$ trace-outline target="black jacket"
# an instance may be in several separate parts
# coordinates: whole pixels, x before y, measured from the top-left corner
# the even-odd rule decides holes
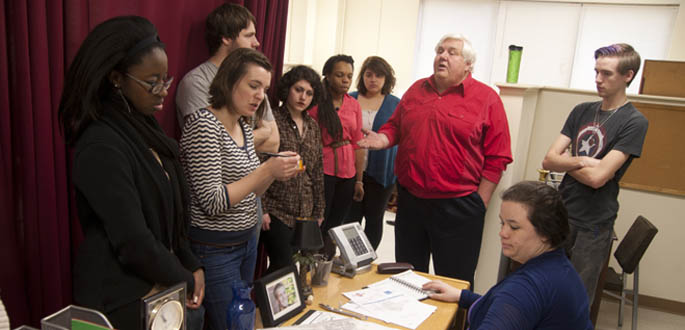
[[[187,294],[192,293],[194,288],[193,272],[201,267],[199,260],[192,254],[187,237],[176,233],[170,219],[162,219],[164,206],[172,198],[171,187],[164,171],[138,133],[131,134],[130,124],[113,116],[105,114],[98,120],[91,123],[81,136],[75,146],[73,166],[73,181],[76,191],[77,208],[85,239],[80,246],[74,267],[74,296],[76,304],[97,309],[106,313],[130,303],[134,303],[151,290],[154,284],[169,286],[182,282],[187,282]]]

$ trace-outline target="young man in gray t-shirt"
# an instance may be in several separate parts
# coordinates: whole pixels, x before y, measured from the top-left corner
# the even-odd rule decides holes
[[[627,100],[626,89],[638,72],[641,62],[639,54],[628,44],[616,44],[595,50],[596,87],[601,101],[578,104],[570,114],[559,136],[550,148],[543,162],[543,167],[548,170],[566,173],[559,188],[568,211],[570,231],[566,246],[574,266],[583,280],[589,299],[592,305],[599,276],[610,252],[613,229],[618,210],[619,181],[634,158],[640,156],[648,124],[647,119]]]
[[[179,83],[176,94],[177,117],[179,124],[183,129],[184,118],[209,104],[209,88],[222,62],[232,50],[239,48],[251,48],[256,49],[260,45],[256,37],[255,19],[248,9],[242,6],[234,4],[224,4],[213,11],[208,16],[206,22],[206,39],[211,57],[206,61],[187,73]],[[261,118],[254,118],[254,133],[255,150],[263,152],[278,152],[279,142],[278,129],[274,119],[270,105],[267,98],[266,103],[266,110]]]

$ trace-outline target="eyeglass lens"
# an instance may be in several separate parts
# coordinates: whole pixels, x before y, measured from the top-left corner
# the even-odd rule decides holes
[[[169,77],[167,80],[163,81],[159,81],[151,86],[151,93],[154,94],[158,94],[162,92],[163,90],[167,90],[170,86],[173,81],[173,77]]]

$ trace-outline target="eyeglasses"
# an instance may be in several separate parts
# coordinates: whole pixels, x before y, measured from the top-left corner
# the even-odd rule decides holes
[[[143,81],[139,79],[128,73],[126,75],[143,86],[144,87],[149,88],[148,91],[150,93],[156,95],[160,94],[163,90],[167,90],[170,86],[173,81],[173,77],[168,77],[166,80],[158,81],[153,84]]]

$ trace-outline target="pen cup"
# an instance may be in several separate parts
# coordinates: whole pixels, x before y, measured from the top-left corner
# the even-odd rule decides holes
[[[329,276],[333,265],[333,260],[330,261],[320,261],[315,264],[313,268],[313,273],[311,279],[311,284],[314,286],[327,286]]]

